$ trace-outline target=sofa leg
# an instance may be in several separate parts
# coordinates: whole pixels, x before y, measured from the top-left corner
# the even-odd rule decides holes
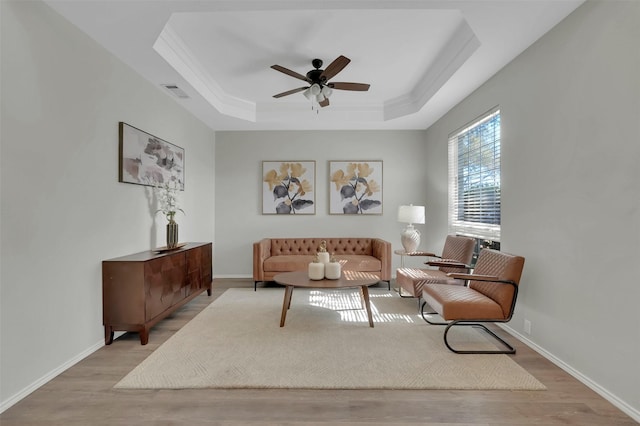
[[[257,291],[257,282],[259,281],[254,281],[254,291]]]

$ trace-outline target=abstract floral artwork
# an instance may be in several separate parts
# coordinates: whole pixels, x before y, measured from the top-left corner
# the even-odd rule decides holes
[[[382,161],[329,161],[330,189],[330,214],[382,214]]]
[[[151,186],[162,185],[170,183],[184,191],[184,149],[120,121],[119,126],[119,182],[138,184]]]
[[[311,215],[315,214],[315,161],[263,161],[263,185],[263,203],[262,214],[298,214]]]

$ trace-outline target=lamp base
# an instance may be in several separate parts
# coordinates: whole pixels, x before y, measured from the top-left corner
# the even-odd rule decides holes
[[[420,241],[420,232],[413,227],[410,223],[405,230],[401,234],[401,242],[404,249],[406,253],[411,253],[416,251],[419,245]]]

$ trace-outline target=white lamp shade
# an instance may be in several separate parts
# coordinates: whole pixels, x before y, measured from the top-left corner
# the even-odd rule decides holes
[[[400,205],[398,209],[398,222],[412,224],[425,224],[425,206],[404,205]]]
[[[329,98],[330,97],[332,93],[332,89],[330,87],[326,86],[325,85],[322,89],[322,94],[327,98]]]

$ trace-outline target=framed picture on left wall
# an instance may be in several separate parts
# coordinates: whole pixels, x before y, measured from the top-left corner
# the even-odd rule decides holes
[[[123,122],[119,122],[119,182],[153,186],[160,184],[172,183],[184,191],[185,175],[185,150],[180,147]]]
[[[315,161],[262,161],[262,214],[315,215]]]

